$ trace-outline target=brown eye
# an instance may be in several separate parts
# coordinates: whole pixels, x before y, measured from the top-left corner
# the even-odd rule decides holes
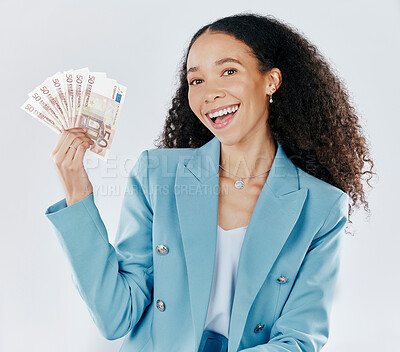
[[[230,71],[237,72],[237,70],[235,69],[228,69],[224,71],[224,73]]]
[[[198,81],[202,81],[199,79],[195,79],[193,80],[188,84],[191,85],[196,85],[198,84],[193,84],[193,82]]]

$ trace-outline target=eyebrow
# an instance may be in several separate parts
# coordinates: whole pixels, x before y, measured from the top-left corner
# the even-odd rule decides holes
[[[223,58],[216,61],[215,60],[215,65],[221,65],[227,62],[233,62],[238,64],[242,66],[244,65],[238,60],[234,58]],[[197,66],[193,67],[191,67],[191,68],[187,70],[187,73],[186,75],[187,77],[190,72],[195,72],[199,70],[199,67]]]

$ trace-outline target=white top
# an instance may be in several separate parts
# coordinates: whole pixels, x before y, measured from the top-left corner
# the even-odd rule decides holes
[[[218,225],[216,253],[211,293],[206,321],[204,330],[211,330],[223,335],[228,339],[228,333],[232,306],[236,284],[237,269],[239,260],[240,253],[247,227],[248,226],[229,230],[224,230]]]

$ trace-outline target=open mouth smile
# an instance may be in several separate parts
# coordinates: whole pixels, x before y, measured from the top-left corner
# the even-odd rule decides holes
[[[239,108],[240,104],[236,104],[236,105],[229,106],[228,108],[223,108],[217,111],[205,114],[211,123],[212,127],[216,129],[220,129],[226,127],[233,119],[236,115],[236,113]]]

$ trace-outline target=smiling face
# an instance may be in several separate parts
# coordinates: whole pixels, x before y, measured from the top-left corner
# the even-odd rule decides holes
[[[222,142],[230,145],[241,141],[250,139],[260,134],[265,135],[267,127],[266,123],[269,113],[268,94],[272,93],[271,87],[275,82],[266,74],[262,74],[258,69],[258,60],[251,54],[251,50],[247,45],[230,35],[222,33],[205,33],[197,38],[190,50],[187,61],[187,78],[189,86],[188,98],[190,107],[194,113],[207,128]],[[228,114],[222,121],[223,116],[219,117],[216,125],[209,116],[209,112],[223,111],[225,107]],[[228,113],[237,107],[237,111],[233,114]]]

